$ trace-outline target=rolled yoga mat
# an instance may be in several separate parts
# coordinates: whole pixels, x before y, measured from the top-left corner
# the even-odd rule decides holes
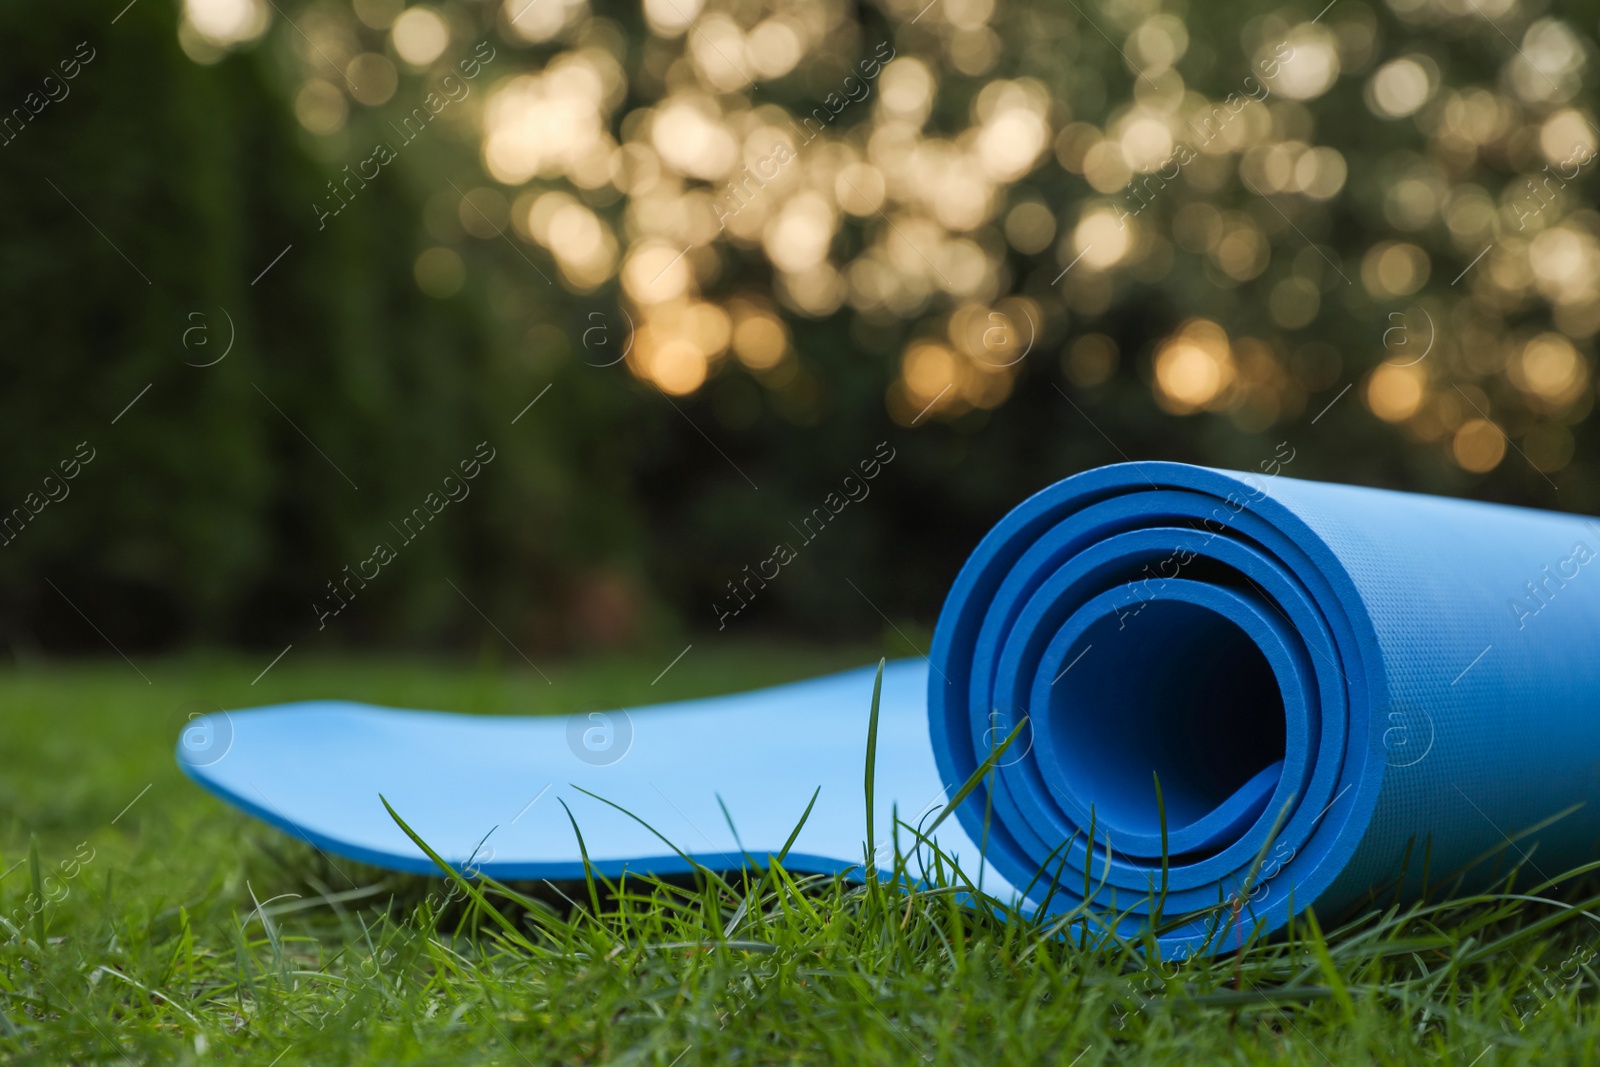
[[[892,664],[885,673],[876,758],[878,857],[890,846],[892,817],[921,826],[987,762],[994,766],[932,837],[987,894],[1064,914],[1081,905],[1099,930],[1137,937],[1159,907],[1165,952],[1217,951],[1252,932],[1274,932],[1309,905],[1325,919],[1361,906],[1375,888],[1404,898],[1460,869],[1469,888],[1521,863],[1537,881],[1600,855],[1600,725],[1600,547],[1600,523],[1564,514],[1166,463],[1128,463],[1088,471],[1046,488],[1009,513],[974,550],[946,599],[928,660]],[[862,773],[873,671],[864,670],[747,694],[566,718],[466,716],[318,702],[211,715],[188,724],[178,755],[190,777],[230,802],[334,855],[416,873],[437,870],[384,811],[379,793],[448,861],[505,879],[581,876],[579,845],[558,798],[569,806],[599,872],[682,873],[690,860],[720,869],[764,862],[788,841],[815,790],[817,800],[784,861],[791,869],[837,872],[862,865],[866,832]],[[917,852],[913,833],[900,827],[901,849]]]

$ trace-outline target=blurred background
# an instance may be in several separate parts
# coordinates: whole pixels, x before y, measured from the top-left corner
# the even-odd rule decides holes
[[[1163,459],[1596,512],[1593,340],[1600,323],[1600,215],[1592,208],[1597,134],[1586,89],[1600,11],[1513,0],[1189,4],[1176,0],[435,0],[111,0],[12,9],[0,40],[0,367],[0,638],[10,656],[222,646],[516,651],[534,659],[730,635],[926,644],[947,584],[986,528],[1029,493],[1081,469],[1125,459]]]

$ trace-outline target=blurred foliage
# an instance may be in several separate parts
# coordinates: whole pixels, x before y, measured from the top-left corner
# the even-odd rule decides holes
[[[919,644],[965,553],[1004,510],[1050,481],[1100,463],[1156,457],[1254,469],[1293,456],[1284,473],[1591,511],[1600,506],[1593,456],[1593,338],[1600,325],[1600,215],[1587,206],[1599,137],[1586,102],[1593,18],[1513,0],[1403,0],[1229,7],[1115,0],[1081,6],[1029,0],[645,0],[640,6],[564,0],[405,4],[400,0],[143,0],[121,11],[52,10],[13,17],[4,42],[4,210],[0,508],[18,508],[0,557],[0,619],[12,648],[119,645],[508,641],[534,652],[712,631],[740,582],[739,628],[880,634]],[[794,551],[771,584],[744,584],[780,544]],[[859,473],[883,444],[894,456],[869,483]],[[461,462],[494,454],[468,482]]]
[[[476,634],[482,622],[442,577],[471,592],[517,589],[519,603],[558,600],[570,573],[628,558],[641,538],[626,498],[629,459],[607,428],[632,405],[599,380],[574,379],[563,402],[510,429],[528,380],[519,351],[492,327],[484,296],[437,303],[419,295],[413,277],[421,199],[404,178],[368,189],[366,206],[319,232],[309,209],[328,179],[277,91],[284,62],[270,47],[217,67],[198,66],[181,53],[170,8],[142,2],[110,27],[108,17],[51,13],[6,38],[7,99],[19,102],[85,40],[95,54],[54,102],[5,147],[7,236],[0,257],[11,313],[5,317],[4,508],[22,507],[54,472],[61,501],[45,504],[0,551],[7,636],[15,648],[74,644],[106,651],[84,617],[125,649],[180,641],[270,643],[316,634],[335,641]],[[392,529],[486,440],[499,451],[463,506],[453,505],[409,545]],[[312,604],[381,540],[399,549],[398,574],[385,573],[322,632]],[[57,468],[85,440],[95,458],[62,486]]]

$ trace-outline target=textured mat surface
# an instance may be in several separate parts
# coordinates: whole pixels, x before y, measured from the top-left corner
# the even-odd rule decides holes
[[[886,673],[877,762],[879,849],[887,844],[892,804],[908,824],[937,809],[1019,722],[1027,723],[992,775],[936,837],[997,895],[1061,872],[1051,911],[1081,904],[1087,865],[1097,915],[1133,934],[1162,892],[1163,834],[1169,862],[1162,905],[1168,949],[1219,948],[1258,922],[1272,931],[1309,903],[1325,916],[1345,911],[1407,871],[1409,890],[1500,849],[1471,879],[1521,861],[1538,877],[1599,856],[1600,852],[1600,711],[1600,524],[1574,516],[1165,463],[1138,463],[1091,470],[1045,489],[1008,514],[973,552],[946,600],[928,662],[892,664]],[[723,868],[780,850],[819,785],[817,805],[788,856],[793,867],[832,872],[861,862],[865,832],[862,774],[872,671],[864,670],[758,692],[583,718],[484,718],[319,702],[227,713],[193,721],[178,742],[179,761],[194,779],[229,801],[334,855],[422,873],[431,865],[383,812],[379,792],[447,859],[506,879],[580,875],[577,842],[556,797],[570,805],[598,868],[681,872],[685,862],[641,824],[572,787],[581,786],[639,815],[696,861]]]
[[[625,870],[684,874],[690,866],[671,846],[705,866],[727,870],[781,851],[816,792],[816,804],[785,860],[792,869],[830,872],[862,863],[866,838],[864,765],[874,668],[739,695],[569,716],[475,716],[373,707],[345,702],[306,702],[205,716],[191,722],[178,743],[178,761],[192,778],[229,802],[330,854],[415,873],[439,873],[383,809],[379,794],[445,859],[501,879],[582,878],[583,870],[576,838],[561,801],[571,808],[595,868],[612,877]],[[893,814],[912,824],[946,804],[927,730],[927,663],[915,660],[886,667],[880,709],[875,814],[880,858],[889,854]],[[952,818],[937,834],[941,848],[957,855],[976,879],[978,852]],[[643,818],[657,833],[578,787]],[[984,888],[1006,888],[989,873]]]

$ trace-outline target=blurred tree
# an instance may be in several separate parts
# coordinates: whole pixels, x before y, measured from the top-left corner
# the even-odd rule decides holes
[[[646,0],[639,6],[572,0],[184,1],[177,10],[143,2],[116,19],[35,15],[4,43],[7,99],[20,104],[86,40],[96,56],[5,145],[8,240],[0,260],[16,312],[5,320],[7,499],[19,502],[85,439],[97,456],[0,554],[0,589],[13,643],[95,640],[73,605],[120,641],[451,641],[500,629],[528,650],[620,642],[675,624],[714,629],[732,589],[782,542],[805,542],[737,622],[835,636],[933,616],[965,552],[1001,513],[1047,482],[1099,463],[1158,457],[1594,511],[1592,343],[1600,322],[1600,215],[1585,205],[1600,142],[1582,83],[1594,49],[1565,19],[1519,0],[1245,5],[1217,19],[1181,3],[1123,0],[1080,6],[1013,0]],[[397,527],[482,440],[498,451],[484,472],[413,541]],[[896,458],[817,537],[799,528],[883,442]],[[337,616],[328,597],[393,529],[395,555]],[[238,335],[228,359],[202,368],[225,329]]]
[[[10,644],[105,648],[95,630],[127,650],[183,641],[273,643],[312,634],[327,642],[443,638],[480,629],[481,620],[453,589],[518,589],[515,604],[554,607],[574,566],[624,558],[637,536],[621,482],[627,459],[605,454],[604,423],[619,402],[582,380],[514,428],[509,422],[536,391],[481,295],[439,301],[419,293],[414,271],[426,201],[403,180],[371,181],[360,206],[319,228],[314,210],[338,170],[314,156],[275,87],[286,56],[270,46],[216,65],[199,66],[181,53],[170,8],[132,5],[117,21],[61,11],[19,22],[4,42],[4,100],[22,107],[32,92],[61,95],[11,134],[5,153],[3,275],[10,311],[0,322],[5,382],[0,500],[13,521],[0,554],[0,615]],[[394,529],[487,440],[496,457],[466,488],[480,498],[447,509],[410,543]],[[337,606],[326,583],[341,581],[386,541],[399,560],[364,586],[342,615],[320,621],[316,605]],[[92,454],[67,482],[60,462]],[[80,67],[69,81],[58,62],[77,56]]]

